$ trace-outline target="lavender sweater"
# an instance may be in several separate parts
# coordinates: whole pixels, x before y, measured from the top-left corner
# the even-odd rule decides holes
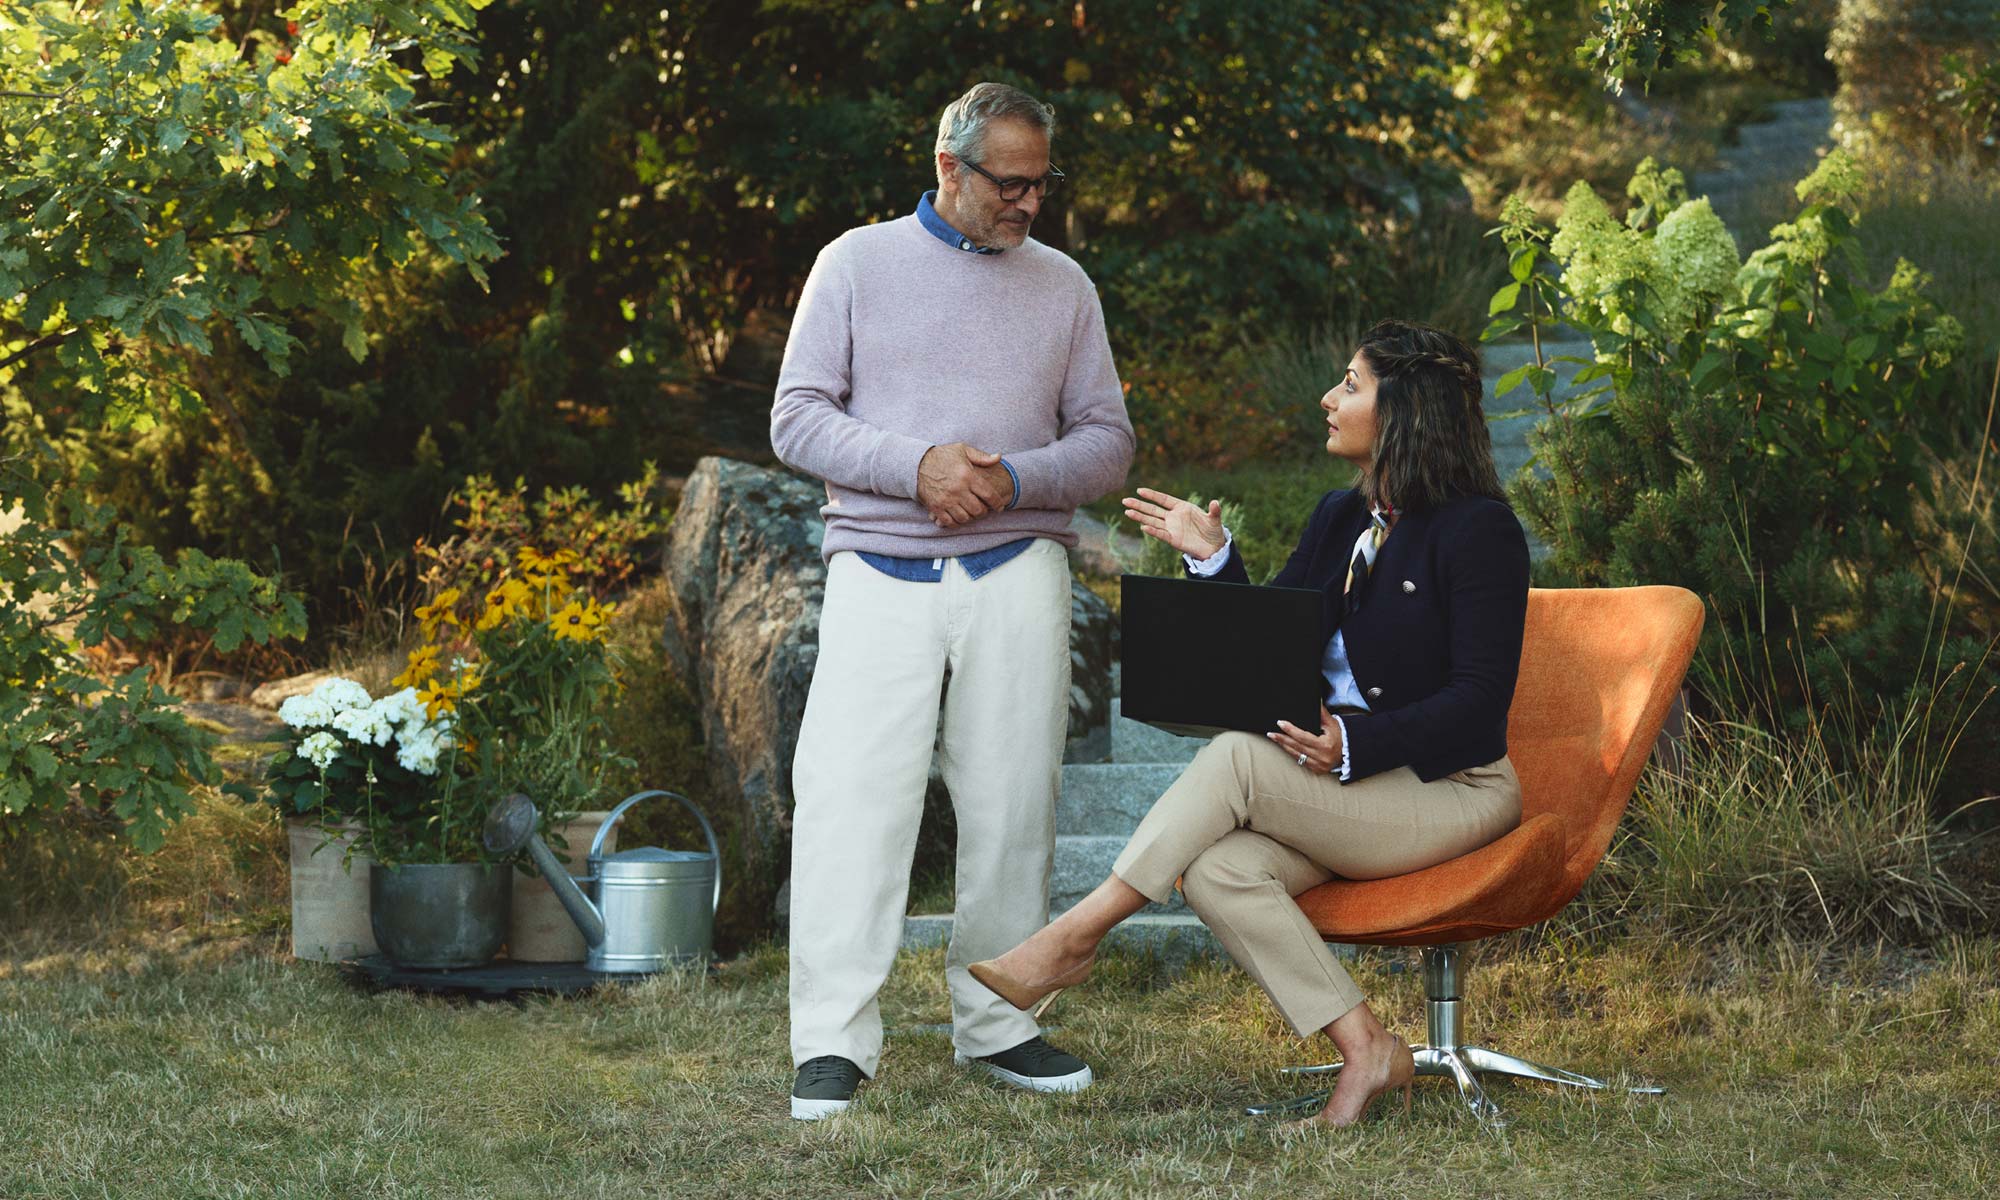
[[[985,550],[1029,535],[1075,544],[1069,525],[1075,507],[1121,486],[1135,446],[1095,289],[1080,267],[1065,255],[1033,240],[999,254],[972,254],[949,247],[909,216],[847,232],[822,250],[807,280],[788,340],[771,417],[772,448],[783,463],[826,481],[824,556],[851,549],[902,557],[948,557]],[[918,464],[930,446],[962,441],[1005,456],[1020,478],[1017,505],[948,530],[938,528],[916,499]]]

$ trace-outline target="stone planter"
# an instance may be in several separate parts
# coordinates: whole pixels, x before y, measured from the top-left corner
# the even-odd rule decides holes
[[[336,961],[371,956],[378,950],[370,919],[370,875],[374,860],[365,853],[356,853],[349,865],[345,857],[361,831],[359,825],[343,824],[327,827],[306,820],[287,820],[291,863],[292,952],[299,960]]]
[[[526,962],[582,962],[587,956],[587,943],[545,879],[530,869],[517,869],[513,880],[507,956],[512,960]],[[569,848],[561,851],[551,841],[550,848],[573,876],[583,876],[590,843],[609,814],[605,811],[582,812],[558,828]],[[614,827],[601,851],[607,856],[617,850],[618,829]]]
[[[370,876],[371,923],[382,953],[398,966],[407,968],[454,969],[484,965],[497,954],[506,937],[512,867],[502,864],[406,864],[390,868],[376,862]]]

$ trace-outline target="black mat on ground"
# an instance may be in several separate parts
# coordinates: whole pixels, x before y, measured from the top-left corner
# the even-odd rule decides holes
[[[448,970],[398,967],[382,954],[341,963],[351,979],[379,988],[397,988],[498,999],[531,992],[565,994],[581,993],[605,983],[635,982],[649,977],[642,974],[609,974],[590,971],[581,963],[527,963],[500,959],[480,967]]]

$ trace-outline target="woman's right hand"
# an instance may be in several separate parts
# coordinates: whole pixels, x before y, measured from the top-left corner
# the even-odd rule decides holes
[[[1197,560],[1207,559],[1222,549],[1225,543],[1220,500],[1211,500],[1206,510],[1187,501],[1165,493],[1142,487],[1137,490],[1138,495],[1123,498],[1126,516],[1139,524],[1144,534],[1164,542],[1181,553]]]

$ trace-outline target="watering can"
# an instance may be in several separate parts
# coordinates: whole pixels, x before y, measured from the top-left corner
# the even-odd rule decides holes
[[[719,845],[703,814],[685,797],[661,789],[635,793],[616,806],[598,830],[587,857],[587,876],[574,880],[536,832],[538,813],[530,798],[517,793],[504,798],[489,815],[482,838],[489,853],[503,857],[525,848],[588,944],[587,969],[605,973],[645,973],[708,956],[721,888]],[[632,805],[655,796],[677,799],[697,820],[709,846],[706,853],[643,847],[602,855],[606,836]]]

